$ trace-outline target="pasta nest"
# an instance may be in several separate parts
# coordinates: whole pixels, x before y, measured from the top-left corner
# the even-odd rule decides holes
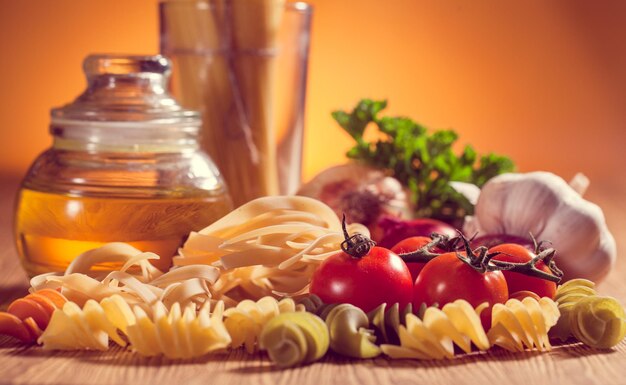
[[[177,303],[184,308],[191,303],[198,309],[205,303],[216,296],[212,288],[219,276],[219,268],[204,265],[188,266],[173,269],[165,274],[150,264],[150,260],[159,259],[159,255],[149,252],[142,252],[129,244],[114,242],[86,252],[74,259],[63,274],[53,273],[39,275],[31,279],[31,292],[46,288],[58,290],[70,301],[82,306],[90,299],[100,301],[113,295],[118,295],[131,305],[137,305],[150,314],[154,304],[160,303],[168,309]],[[120,269],[102,269],[103,264],[110,266],[121,266]]]
[[[236,209],[211,225],[197,232],[192,232],[174,260],[174,265],[207,264],[221,268],[221,274],[214,287],[226,300],[239,301],[245,299],[259,299],[265,296],[291,296],[306,293],[313,273],[322,261],[339,250],[344,238],[339,219],[330,207],[315,199],[298,196],[275,196],[258,198]],[[347,226],[350,233],[358,232],[370,236],[367,228],[359,224]]]
[[[129,345],[132,350],[144,356],[164,355],[169,358],[189,358],[201,356],[211,352],[225,349],[229,345],[231,338],[223,323],[224,302],[218,302],[211,313],[210,303],[206,303],[196,312],[194,303],[182,308],[177,302],[168,310],[162,302],[158,302],[153,305],[153,316],[148,315],[140,306],[131,307],[122,296],[114,295],[104,299],[99,303],[94,300],[87,300],[83,308],[72,302],[65,303],[63,308],[54,312],[48,326],[38,340],[44,349],[69,350],[83,349],[108,350],[110,339],[122,347]]]

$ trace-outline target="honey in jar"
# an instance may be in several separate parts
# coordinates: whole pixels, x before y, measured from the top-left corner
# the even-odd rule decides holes
[[[36,159],[25,177],[18,195],[15,219],[15,233],[17,248],[22,264],[29,275],[64,270],[75,257],[84,252],[109,242],[126,242],[143,251],[151,251],[162,257],[153,264],[166,271],[173,256],[190,231],[198,230],[214,222],[233,208],[221,176],[211,159],[198,148],[197,134],[201,124],[198,112],[182,109],[165,89],[170,69],[169,62],[162,56],[127,56],[91,55],[83,62],[88,82],[86,91],[71,104],[51,111],[51,131],[54,145]]]

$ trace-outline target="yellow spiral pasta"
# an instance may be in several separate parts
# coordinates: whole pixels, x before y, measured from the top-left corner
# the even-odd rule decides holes
[[[312,313],[304,312],[287,312],[279,315],[271,319],[264,327],[259,338],[260,347],[268,352],[270,358],[278,367],[290,367],[313,362],[324,356],[329,347],[329,333],[326,325],[322,319]]]
[[[454,358],[454,344],[467,353],[471,352],[472,343],[480,350],[487,350],[491,346],[480,320],[480,312],[486,308],[486,303],[474,309],[467,301],[458,300],[447,304],[441,309],[430,307],[426,309],[422,320],[413,314],[406,314],[406,326],[400,325],[399,332],[400,346],[387,344],[381,345],[382,351],[391,358],[411,358],[428,360],[435,359]]]
[[[557,288],[557,292],[555,296],[561,316],[556,326],[551,331],[550,335],[563,341],[572,336],[587,345],[595,348],[606,349],[613,347],[623,340],[626,334],[625,312],[623,306],[616,299],[611,297],[599,296],[595,290],[595,283],[584,279],[575,279],[566,282]]]
[[[164,355],[172,359],[198,357],[214,351],[225,349],[230,343],[231,339],[222,321],[224,304],[219,301],[211,314],[208,301],[198,312],[192,303],[183,309],[176,303],[168,310],[162,302],[157,302],[153,307],[152,316],[148,315],[140,306],[131,307],[119,294],[104,299],[99,303],[93,300],[88,300],[82,309],[74,302],[67,302],[62,309],[55,311],[47,328],[38,340],[45,349],[58,350],[70,350],[83,349],[106,350],[109,346],[109,338],[122,347],[128,344],[132,350],[144,356]],[[125,339],[121,337],[118,331],[122,333]]]
[[[173,261],[175,265],[208,264],[220,267],[222,272],[215,288],[223,295],[233,300],[255,299],[278,294],[292,296],[306,292],[312,275],[321,262],[330,255],[340,250],[340,245],[344,238],[339,220],[333,210],[323,203],[311,198],[299,196],[270,196],[256,199],[243,205],[206,228],[191,234]],[[347,228],[350,233],[357,231],[369,236],[368,228],[357,224],[352,224]]]
[[[540,351],[552,350],[547,331],[556,324],[560,314],[556,302],[546,297],[542,298],[538,301],[531,297],[527,297],[522,300],[510,299],[504,304],[494,304],[492,311],[492,326],[487,335],[491,344],[499,346],[507,350],[516,352],[528,349],[536,349]]]
[[[264,297],[257,301],[245,300],[238,303],[235,307],[227,309],[224,313],[224,324],[232,339],[231,347],[236,348],[243,346],[250,354],[256,350],[258,338],[265,325],[271,320],[280,314],[289,312],[304,311],[304,306],[296,306],[295,302],[290,298],[286,298],[279,301],[272,297]]]

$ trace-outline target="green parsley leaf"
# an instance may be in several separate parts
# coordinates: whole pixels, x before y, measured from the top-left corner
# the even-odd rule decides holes
[[[378,101],[363,99],[351,112],[336,111],[331,114],[339,125],[355,140],[356,144],[347,153],[348,157],[378,168],[387,169],[396,178],[407,187],[411,194],[412,201],[415,205],[415,217],[432,217],[458,226],[466,215],[473,214],[473,206],[466,198],[451,187],[448,182],[457,181],[473,183],[480,187],[497,174],[514,171],[514,164],[508,157],[492,154],[480,156],[468,144],[458,156],[452,149],[459,136],[452,130],[439,130],[431,133],[424,127],[407,117],[378,117],[379,112],[388,106],[386,100]],[[385,138],[372,142],[367,142],[363,137],[368,126],[375,126]]]

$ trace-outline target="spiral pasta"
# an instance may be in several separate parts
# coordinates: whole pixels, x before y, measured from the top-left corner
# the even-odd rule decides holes
[[[368,315],[370,326],[375,332],[377,342],[380,343],[396,345],[400,343],[399,334],[399,327],[406,324],[406,318],[407,314],[414,314],[412,304],[409,303],[402,311],[398,308],[400,304],[396,303],[388,307],[386,303],[379,306],[367,314]]]
[[[259,299],[265,296],[280,294],[291,296],[306,292],[311,277],[316,268],[326,257],[340,250],[340,243],[344,240],[339,220],[333,211],[323,203],[314,199],[300,196],[276,196],[259,198],[245,204],[206,228],[198,232],[192,232],[174,260],[174,265],[211,264],[222,268],[222,273],[215,287],[221,293],[234,300],[251,299]],[[367,228],[361,225],[349,225],[349,232],[358,231],[369,236]]]
[[[400,325],[399,331],[400,346],[385,344],[381,345],[382,351],[391,358],[440,359],[446,358],[450,359],[454,357],[454,348],[455,344],[465,352],[470,354],[472,343],[480,350],[486,350],[491,346],[481,323],[479,315],[486,307],[486,303],[474,309],[467,301],[458,300],[447,304],[441,309],[430,307],[426,309],[422,320],[413,314],[406,314],[406,326]]]
[[[372,358],[381,354],[380,348],[375,344],[376,338],[373,331],[369,329],[370,325],[369,319],[365,312],[356,306],[349,304],[337,304],[328,307],[324,319],[329,331],[330,341],[330,348],[337,353],[347,356],[357,358]]]
[[[550,336],[565,341],[572,336],[572,316],[574,307],[579,300],[591,296],[596,296],[595,284],[591,281],[584,279],[574,279],[568,281],[563,284],[558,286],[554,299],[558,306],[561,315],[556,325],[550,331]]]
[[[309,294],[298,300],[299,305],[303,306],[306,311],[317,315],[324,320],[329,330],[330,342],[330,349],[337,353],[347,356],[357,358],[371,358],[380,355],[380,349],[376,344],[376,337],[371,329],[370,321],[367,314],[357,307],[350,304],[324,304],[318,296],[313,294]]]
[[[572,310],[572,314],[570,319],[573,336],[580,341],[589,346],[599,349],[608,349],[616,345],[624,339],[626,335],[626,315],[623,307],[615,298],[604,296],[589,296],[578,301]]]
[[[289,313],[299,311],[304,311],[304,306],[296,306],[295,302],[290,298],[286,298],[279,301],[272,297],[264,297],[257,301],[245,300],[238,303],[235,307],[227,309],[224,313],[224,324],[232,339],[231,347],[236,348],[243,346],[250,354],[256,350],[258,338],[265,325],[272,319],[283,313]]]
[[[329,347],[329,332],[323,320],[314,314],[306,312],[287,312],[279,315],[271,319],[264,327],[259,338],[260,347],[268,352],[270,358],[278,367],[290,367],[313,362],[324,356]]]
[[[536,349],[540,351],[552,350],[547,331],[556,324],[560,314],[556,303],[545,296],[538,301],[531,297],[526,297],[521,301],[514,299],[510,299],[504,304],[494,304],[492,311],[492,326],[487,335],[491,344],[499,346],[510,351],[522,351],[526,349]]]
[[[622,340],[626,334],[626,325],[624,308],[615,298],[599,296],[595,290],[595,284],[591,281],[583,279],[575,279],[566,282],[558,287],[555,297],[561,316],[554,328],[550,331],[550,335],[563,341],[572,336],[587,345],[596,348],[606,349],[614,346]]]
[[[140,305],[145,311],[150,312],[154,304],[161,302],[168,308],[177,303],[183,306],[194,304],[198,308],[215,296],[212,286],[219,277],[219,269],[205,265],[184,266],[164,273],[152,266],[149,261],[160,257],[153,253],[143,252],[125,243],[114,242],[86,252],[75,258],[63,275],[55,273],[44,274],[34,277],[31,281],[32,290],[48,289],[59,290],[69,300],[82,306],[90,299],[100,301],[113,295],[118,295],[131,305]],[[96,270],[95,266],[105,262],[111,264],[117,263],[123,266],[118,270]]]
[[[158,302],[153,305],[153,316],[148,315],[140,306],[130,307],[126,300],[117,294],[104,299],[99,303],[94,300],[88,300],[82,309],[74,302],[67,302],[62,309],[54,312],[48,327],[40,337],[39,341],[45,349],[60,350],[72,350],[81,349],[104,350],[108,349],[110,339],[120,346],[130,345],[131,349],[144,356],[152,356],[162,354],[169,358],[188,358],[200,356],[218,350],[225,349],[229,344],[231,339],[222,321],[224,304],[219,301],[211,314],[209,302],[203,305],[199,311],[195,311],[195,305],[190,304],[182,310],[177,302],[168,310],[162,302]]]

